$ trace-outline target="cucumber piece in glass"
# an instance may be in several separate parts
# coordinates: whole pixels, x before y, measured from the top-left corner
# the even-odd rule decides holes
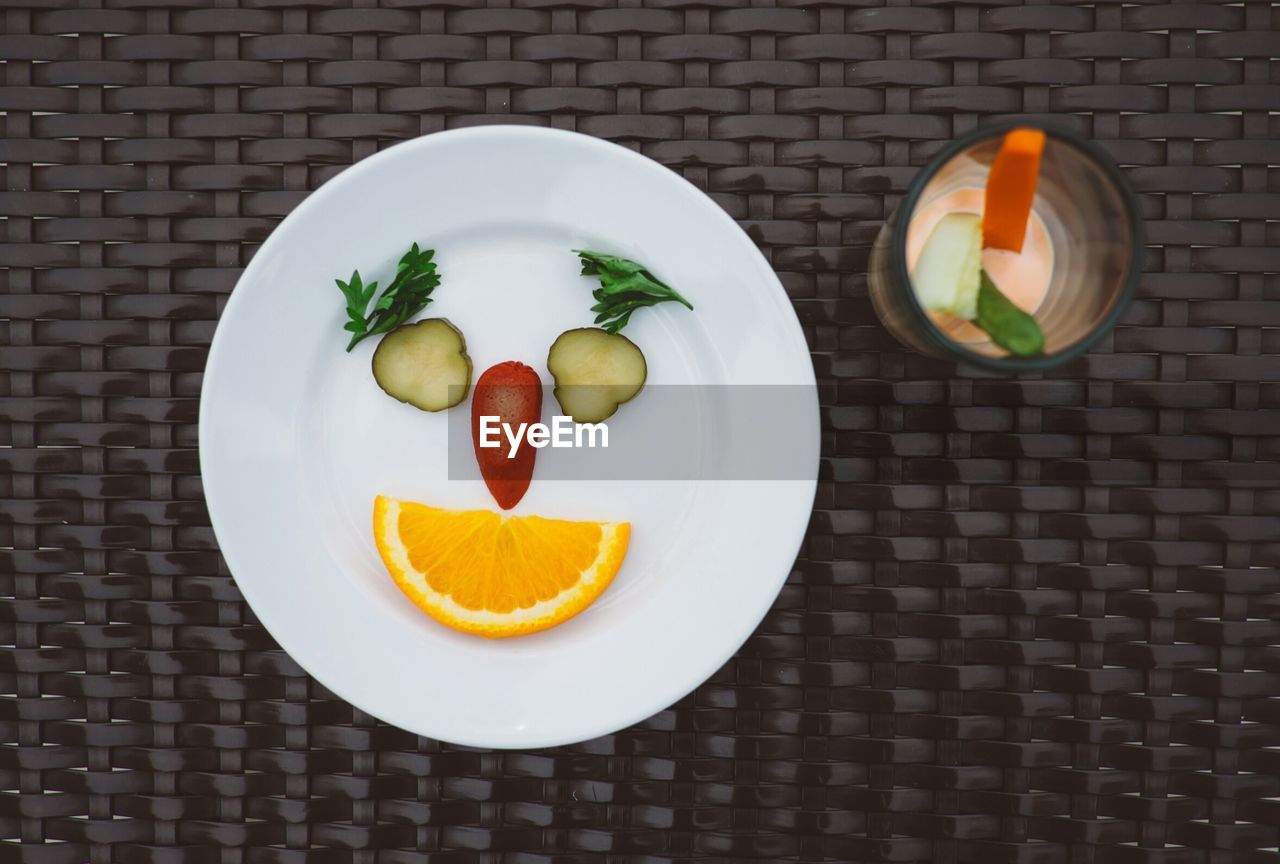
[[[921,305],[927,310],[949,313],[966,320],[976,319],[982,260],[982,240],[981,217],[975,213],[955,212],[946,215],[939,221],[926,241],[910,277],[913,288]]]

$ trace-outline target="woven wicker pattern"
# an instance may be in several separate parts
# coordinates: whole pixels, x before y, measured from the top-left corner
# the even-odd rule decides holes
[[[1280,153],[1280,7],[1269,5],[986,4],[699,0],[503,0],[286,2],[282,0],[5,0],[0,9],[4,245],[0,249],[0,787],[0,860],[56,864],[472,864],[690,859],[1055,864],[1245,864],[1277,860],[1280,781]],[[278,219],[326,179],[386,144],[436,130],[491,121],[548,124],[621,141],[676,169],[711,193],[767,251],[803,320],[823,384],[826,459],[809,540],[777,606],[738,657],[681,704],[628,731],[578,746],[536,753],[483,753],[437,744],[380,724],[311,682],[256,623],[221,561],[201,500],[195,422],[205,348],[237,275]],[[1149,223],[1148,271],[1130,315],[1097,352],[1052,375],[1006,380],[973,376],[901,351],[874,321],[863,276],[870,240],[915,171],[946,140],[996,115],[1045,114],[1098,141],[1127,169]]]

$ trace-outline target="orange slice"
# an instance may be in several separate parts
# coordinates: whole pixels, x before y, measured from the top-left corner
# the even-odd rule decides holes
[[[530,516],[515,517],[484,510],[448,510],[380,496],[374,501],[374,538],[386,567],[401,590],[425,612],[448,627],[491,638],[515,636],[551,628],[581,612],[605,590],[617,573],[628,547],[630,523],[578,522]]]

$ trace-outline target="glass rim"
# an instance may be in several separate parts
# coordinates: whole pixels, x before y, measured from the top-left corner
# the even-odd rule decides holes
[[[1142,221],[1138,214],[1136,197],[1123,174],[1113,160],[1097,145],[1060,127],[1029,119],[1016,121],[1006,120],[985,125],[953,140],[929,161],[914,178],[898,208],[898,225],[890,244],[891,267],[897,283],[906,287],[906,306],[929,342],[952,359],[999,372],[1041,371],[1056,367],[1081,355],[1112,329],[1131,304],[1142,269],[1145,250]],[[1033,357],[991,356],[974,351],[947,337],[936,325],[920,304],[912,286],[907,265],[906,242],[910,218],[927,184],[945,164],[974,145],[1016,128],[1036,128],[1057,141],[1073,148],[1100,169],[1120,194],[1132,238],[1126,270],[1117,297],[1101,320],[1085,335],[1058,351]]]

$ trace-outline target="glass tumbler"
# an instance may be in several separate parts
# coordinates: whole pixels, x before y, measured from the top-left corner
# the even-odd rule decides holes
[[[1002,372],[1034,371],[1050,368],[1082,354],[1116,323],[1129,305],[1142,266],[1143,236],[1135,198],[1119,169],[1095,146],[1065,131],[1031,122],[986,126],[952,142],[915,177],[898,209],[879,232],[870,257],[869,286],[874,308],[888,330],[902,343],[927,355]],[[1014,128],[1042,128],[1046,136],[1032,212],[1040,250],[1047,248],[1048,279],[1042,295],[1015,299],[1016,291],[1001,290],[1035,316],[1045,336],[1045,352],[1035,356],[1010,355],[972,324],[928,313],[919,303],[910,282],[909,269],[931,226],[951,203],[960,202],[959,208],[979,213],[988,172],[1006,132]],[[1024,253],[1033,241],[1030,223]]]

